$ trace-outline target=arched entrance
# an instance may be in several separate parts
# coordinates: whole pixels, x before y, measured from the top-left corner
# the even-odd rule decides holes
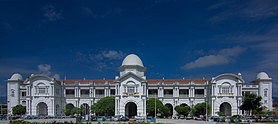
[[[83,103],[81,106],[81,114],[82,116],[87,115],[89,115],[90,111],[89,105],[87,103]]]
[[[165,104],[165,105],[169,110],[170,114],[169,112],[169,116],[171,116],[172,118],[173,112],[173,106],[169,103]]]
[[[185,103],[181,103],[183,104],[180,104],[180,106],[189,106]]]
[[[137,114],[137,105],[133,102],[128,102],[125,107],[125,115],[129,117],[130,119],[132,116],[136,116]]]
[[[38,103],[36,109],[37,107],[36,111],[37,109],[37,116],[47,116],[48,114],[48,107],[46,103],[42,102],[39,103],[39,105]]]
[[[225,102],[221,104],[220,107],[220,112],[224,113],[226,116],[231,116],[231,105],[229,103]]]
[[[74,107],[75,106],[71,103],[68,103],[68,105],[67,103],[65,107],[66,109],[64,112],[65,115],[67,116],[71,115],[71,111]]]

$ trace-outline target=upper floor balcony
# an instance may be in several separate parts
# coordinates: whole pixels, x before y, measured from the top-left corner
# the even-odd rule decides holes
[[[66,98],[68,99],[72,99],[76,97],[75,96],[71,94],[66,94]]]
[[[189,96],[189,94],[179,94],[179,98],[188,98]]]
[[[197,98],[202,98],[206,96],[203,94],[194,94],[194,97]]]
[[[88,98],[86,99],[90,98],[90,95],[88,94],[82,94],[81,93],[80,98]]]
[[[233,93],[218,93],[218,96],[233,96],[235,94]]]
[[[173,94],[164,94],[164,96],[162,97],[167,98],[172,98],[173,96]]]
[[[103,94],[95,94],[95,98],[102,98],[106,96]]]

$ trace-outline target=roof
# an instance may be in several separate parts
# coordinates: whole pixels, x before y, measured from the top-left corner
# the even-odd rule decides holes
[[[192,82],[196,84],[203,84],[208,81],[210,80],[201,80],[203,79],[197,80],[199,79],[195,80],[179,79],[164,79],[166,80],[158,79],[151,79],[146,81],[150,84],[162,83],[167,84],[179,83],[182,84],[190,84],[188,83]],[[64,83],[106,83],[106,82],[110,83],[114,83],[116,81],[114,80],[63,80]]]
[[[152,80],[147,80],[147,82],[151,84],[160,83],[170,84],[175,83],[186,84],[190,84],[188,83],[192,82],[196,84],[203,84],[209,80],[195,80],[181,79],[167,79],[163,80],[159,79],[154,80],[156,79]]]
[[[110,83],[114,83],[114,80],[63,80],[64,83],[106,83],[106,82]]]

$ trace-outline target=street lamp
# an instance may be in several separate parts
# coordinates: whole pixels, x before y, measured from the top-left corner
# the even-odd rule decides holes
[[[156,92],[155,95],[155,118],[154,123],[156,123]]]

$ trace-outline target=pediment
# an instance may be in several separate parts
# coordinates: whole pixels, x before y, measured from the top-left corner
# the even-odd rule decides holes
[[[132,78],[140,82],[148,82],[143,78],[138,76],[131,72],[130,72],[126,73],[126,74],[122,76],[117,79],[116,78],[116,82],[122,82],[130,78]]]
[[[244,83],[245,82],[242,78],[241,76],[234,74],[229,73],[225,73],[225,74],[218,75],[218,76],[212,79],[212,82],[216,82],[223,79],[228,79],[232,80],[236,82],[237,82],[239,79],[240,83]]]

